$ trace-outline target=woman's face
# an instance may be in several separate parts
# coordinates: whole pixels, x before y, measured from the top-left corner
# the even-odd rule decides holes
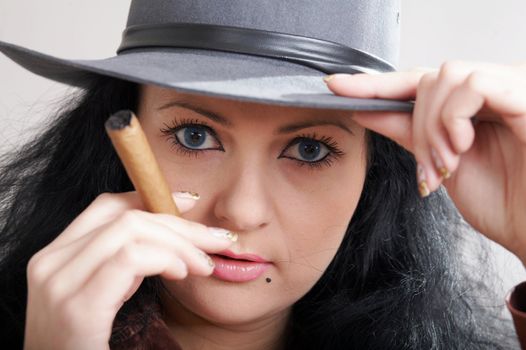
[[[259,278],[243,282],[225,281],[214,276],[206,277],[189,276],[184,280],[164,282],[179,303],[167,307],[179,312],[188,312],[215,323],[232,325],[286,315],[292,304],[305,295],[321,276],[338,249],[362,191],[366,166],[366,152],[364,129],[351,121],[347,112],[274,106],[177,93],[172,90],[151,86],[142,86],[141,91],[139,118],[172,191],[191,191],[199,193],[201,197],[194,208],[182,216],[187,219],[238,233],[239,239],[229,249],[237,254],[248,253],[257,255],[272,263]]]

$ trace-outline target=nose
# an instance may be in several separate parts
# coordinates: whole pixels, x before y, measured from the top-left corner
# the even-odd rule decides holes
[[[271,216],[270,189],[266,173],[261,167],[252,162],[238,165],[236,170],[230,169],[228,175],[222,180],[223,186],[216,199],[214,210],[215,215],[222,227],[238,232],[248,232],[257,230],[263,228],[268,225]]]

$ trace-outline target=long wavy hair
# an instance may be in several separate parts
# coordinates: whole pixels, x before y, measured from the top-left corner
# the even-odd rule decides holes
[[[362,195],[339,250],[321,278],[309,292],[294,305],[286,336],[286,349],[453,349],[510,348],[515,344],[511,322],[499,319],[503,304],[473,271],[464,271],[461,231],[466,231],[466,227],[443,190],[423,200],[417,195],[414,157],[393,142],[371,131],[368,135],[368,171]],[[27,291],[26,267],[31,256],[48,244],[101,193],[131,191],[132,186],[104,131],[104,123],[108,116],[121,109],[137,110],[139,85],[107,77],[98,77],[66,101],[34,139],[4,155],[0,160],[0,326],[0,342],[10,348],[22,348],[24,332]],[[153,297],[160,285],[147,278],[133,299]],[[482,306],[477,295],[496,303]]]

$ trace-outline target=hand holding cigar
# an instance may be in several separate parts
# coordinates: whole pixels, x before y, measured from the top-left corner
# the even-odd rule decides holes
[[[123,164],[130,179],[141,198],[147,210],[153,213],[162,213],[180,216],[180,212],[173,200],[171,192],[157,162],[145,135],[138,120],[132,111],[127,110],[123,110],[114,114],[106,121],[105,126],[107,132]]]

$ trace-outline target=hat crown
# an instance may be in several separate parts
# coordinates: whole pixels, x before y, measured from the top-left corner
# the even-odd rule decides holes
[[[193,23],[229,26],[264,30],[310,37],[334,42],[372,54],[394,65],[398,63],[400,35],[400,0],[284,0],[132,0],[127,26],[151,24],[180,23]]]

